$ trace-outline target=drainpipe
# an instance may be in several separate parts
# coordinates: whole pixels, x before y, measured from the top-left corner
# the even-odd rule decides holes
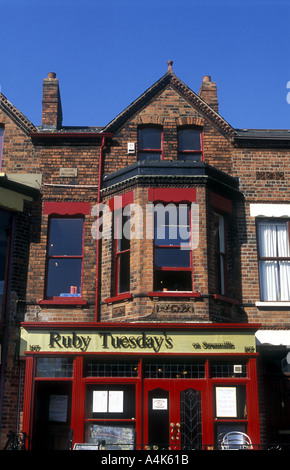
[[[97,236],[96,255],[96,277],[95,300],[95,322],[98,322],[100,319],[100,310],[99,301],[100,295],[99,288],[100,284],[99,280],[100,276],[100,238],[101,237]],[[102,136],[102,142],[100,147],[99,160],[99,168],[98,185],[97,204],[99,205],[101,201],[101,184],[102,180],[103,160],[103,150],[105,143],[105,136]],[[97,225],[97,229],[99,232],[99,219],[98,217]]]

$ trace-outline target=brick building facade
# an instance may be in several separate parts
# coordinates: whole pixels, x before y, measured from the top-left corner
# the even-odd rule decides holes
[[[288,182],[289,131],[234,129],[219,113],[217,87],[209,76],[204,77],[198,95],[175,75],[169,61],[168,72],[105,127],[71,128],[62,125],[62,111],[58,80],[52,73],[43,81],[42,126],[35,127],[1,95],[0,122],[4,137],[1,184],[9,184],[28,195],[22,210],[7,207],[0,202],[4,212],[12,211],[17,221],[10,268],[3,280],[16,301],[6,308],[6,320],[2,322],[2,352],[8,360],[0,365],[3,379],[1,393],[1,438],[3,447],[8,430],[25,431],[28,448],[67,449],[71,436],[73,443],[103,444],[107,448],[166,448],[205,449],[220,448],[222,438],[228,431],[240,431],[250,436],[254,449],[289,444],[289,380],[288,369],[290,289],[288,285],[289,241],[289,205]],[[19,349],[10,346],[19,333]]]

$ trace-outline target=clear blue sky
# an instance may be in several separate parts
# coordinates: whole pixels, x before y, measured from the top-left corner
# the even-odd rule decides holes
[[[287,102],[287,84],[290,80],[290,0],[282,0],[51,0],[0,0],[0,85],[2,93],[36,125],[41,125],[42,82],[49,72],[55,72],[59,77],[64,117],[63,124],[69,126],[104,126],[139,96],[167,71],[167,60],[174,60],[173,69],[176,75],[198,94],[203,75],[210,75],[217,84],[221,115],[234,127],[245,128],[290,128],[290,106]]]

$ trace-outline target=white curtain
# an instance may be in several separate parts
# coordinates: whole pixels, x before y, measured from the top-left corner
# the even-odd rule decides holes
[[[290,261],[284,260],[266,260],[259,262],[260,276],[260,280],[261,300],[266,301],[290,301]],[[271,258],[285,258],[290,257],[289,241],[287,227],[287,223],[260,223],[258,233],[259,241],[259,247],[260,257]]]

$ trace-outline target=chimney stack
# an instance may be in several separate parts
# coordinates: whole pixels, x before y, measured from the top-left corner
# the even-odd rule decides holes
[[[199,95],[212,109],[218,113],[219,111],[219,106],[217,96],[217,90],[216,83],[211,81],[211,77],[206,75],[203,79],[202,83],[200,88]]]
[[[49,72],[47,77],[43,81],[43,89],[42,112],[42,129],[60,129],[62,125],[62,109],[59,88],[59,82],[57,78],[55,73]]]

